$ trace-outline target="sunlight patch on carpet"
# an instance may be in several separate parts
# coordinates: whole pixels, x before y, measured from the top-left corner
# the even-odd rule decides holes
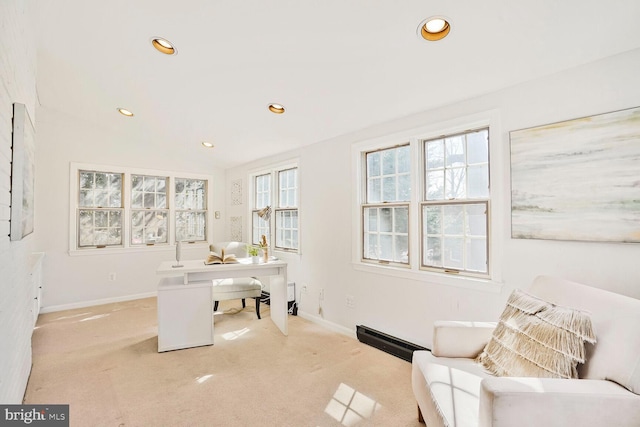
[[[250,331],[250,329],[248,328],[244,328],[242,329],[222,334],[222,338],[226,340],[234,340],[240,337]]]
[[[214,376],[212,374],[208,374],[196,378],[196,382],[200,384],[204,383],[205,382]]]
[[[111,314],[99,314],[101,315],[97,315],[85,318],[80,320],[80,322],[88,321],[91,320],[95,320],[109,316]]]
[[[343,383],[341,383],[325,409],[326,413],[346,427],[353,426],[362,421],[371,417],[381,408],[380,404],[349,386]]]

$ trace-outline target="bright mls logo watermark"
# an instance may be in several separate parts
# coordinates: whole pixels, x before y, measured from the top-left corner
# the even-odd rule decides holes
[[[0,405],[0,427],[9,426],[26,426],[24,425],[43,427],[69,427],[69,405]]]

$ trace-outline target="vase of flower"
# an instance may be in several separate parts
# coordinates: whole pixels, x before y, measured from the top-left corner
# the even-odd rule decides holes
[[[247,249],[247,253],[251,258],[251,262],[254,264],[258,264],[260,261],[259,252],[259,248],[255,246],[248,246]]]

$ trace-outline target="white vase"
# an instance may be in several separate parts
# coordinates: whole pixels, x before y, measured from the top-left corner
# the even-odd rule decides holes
[[[252,256],[251,258],[251,262],[254,264],[259,264],[260,262],[260,257],[258,256]]]

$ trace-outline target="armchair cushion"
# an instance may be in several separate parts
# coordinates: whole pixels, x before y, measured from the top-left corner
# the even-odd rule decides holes
[[[479,426],[504,427],[535,427],[539,426],[552,427],[578,426],[582,427],[621,426],[630,427],[640,425],[640,396],[633,394],[611,381],[595,380],[506,377],[492,377],[484,379],[481,383],[480,393]]]
[[[484,348],[490,339],[498,322],[480,322],[458,321],[436,321],[434,324],[434,331],[432,352],[434,356],[445,357],[456,357],[475,358]]]
[[[259,280],[253,278],[247,277],[245,278],[234,278],[213,280],[213,288],[212,292],[214,301],[220,301],[234,299],[239,299],[260,297],[263,286]]]

